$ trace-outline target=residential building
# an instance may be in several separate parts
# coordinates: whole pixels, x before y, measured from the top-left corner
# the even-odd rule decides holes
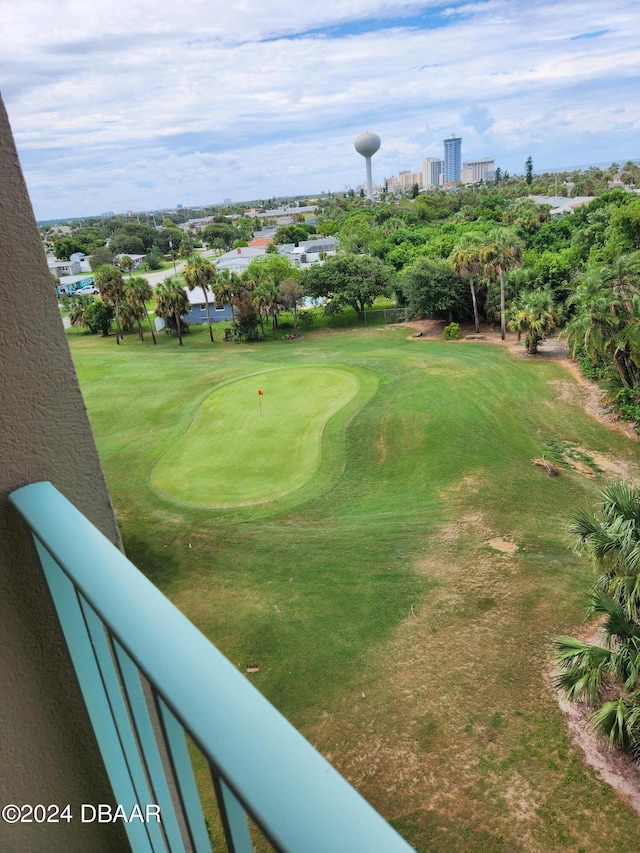
[[[461,182],[461,147],[462,139],[452,134],[450,137],[444,140],[444,184]]]
[[[495,161],[491,158],[479,158],[481,159],[466,161],[462,163],[461,181],[466,184],[469,183],[479,183],[484,181],[493,180],[495,173]]]
[[[216,323],[231,320],[233,315],[230,304],[226,303],[222,305],[218,305],[215,301],[214,297],[210,291],[207,292],[206,297],[201,287],[196,287],[191,290],[187,290],[187,294],[190,306],[189,313],[183,316],[185,322],[195,325],[206,324],[210,316],[212,323]],[[209,316],[207,313],[207,301],[209,305]]]
[[[427,189],[434,186],[439,186],[443,184],[444,164],[444,160],[437,158],[430,157],[424,159],[422,165],[422,178],[421,183],[423,187]]]

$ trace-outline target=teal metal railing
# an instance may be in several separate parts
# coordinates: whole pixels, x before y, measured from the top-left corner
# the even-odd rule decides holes
[[[412,849],[150,581],[49,483],[35,483],[15,491],[9,498],[30,527],[116,800],[127,816],[157,804],[162,819],[158,821],[152,808],[148,822],[136,819],[125,824],[133,853],[167,853],[212,851],[186,739],[187,732],[208,761],[228,850],[238,853],[253,853],[247,818],[248,814],[275,850],[302,853],[401,853]]]

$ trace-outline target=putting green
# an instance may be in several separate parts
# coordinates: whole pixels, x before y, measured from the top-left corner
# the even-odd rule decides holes
[[[354,398],[360,387],[359,376],[347,370],[328,367],[298,367],[255,374],[228,383],[214,390],[203,402],[186,432],[164,452],[153,469],[151,479],[153,488],[164,496],[181,503],[212,508],[242,506],[270,501],[300,488],[317,472],[321,464],[323,431],[329,419]]]

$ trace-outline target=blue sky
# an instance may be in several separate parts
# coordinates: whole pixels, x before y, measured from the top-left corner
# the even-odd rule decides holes
[[[442,156],[443,139],[453,133],[462,137],[462,160],[488,156],[512,173],[522,172],[530,154],[537,169],[640,158],[640,18],[637,1],[565,0],[482,0],[478,2],[397,2],[393,0],[326,0],[321,4],[303,4],[296,0],[239,0],[226,4],[195,0],[57,0],[22,0],[4,6],[0,82],[37,218],[43,219],[257,198],[283,194],[311,194],[357,186],[364,178],[364,162],[352,147],[355,137],[362,131],[378,132],[383,144],[373,160],[374,181],[408,169],[419,172],[424,156]]]

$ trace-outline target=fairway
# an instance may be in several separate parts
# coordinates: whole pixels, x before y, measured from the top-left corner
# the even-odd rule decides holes
[[[274,500],[303,486],[317,471],[321,463],[323,430],[327,422],[358,393],[359,379],[352,371],[326,367],[302,367],[260,373],[232,381],[214,390],[200,405],[190,426],[162,456],[152,471],[152,485],[162,495],[180,503],[211,508],[241,506]]]
[[[157,347],[128,337],[124,343],[71,333],[69,339],[128,556],[421,853],[629,853],[640,833],[640,820],[582,759],[548,685],[549,636],[579,631],[592,568],[571,551],[567,525],[576,508],[593,504],[605,479],[605,460],[638,470],[639,445],[586,415],[581,389],[559,361],[519,358],[492,343],[410,340],[408,328],[310,332],[297,342],[265,341],[254,345],[210,343],[206,328],[192,331],[180,348],[172,338],[159,336]],[[204,794],[215,849],[224,849],[211,795]],[[550,477],[530,460],[544,456],[559,465],[560,476]],[[206,790],[207,764],[196,765],[198,783]]]

